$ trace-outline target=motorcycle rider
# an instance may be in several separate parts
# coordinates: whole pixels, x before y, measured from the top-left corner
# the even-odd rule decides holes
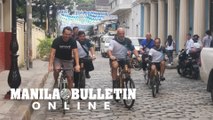
[[[186,54],[188,54],[192,51],[194,50],[194,42],[191,37],[191,34],[189,33],[188,32],[186,41],[185,46]]]

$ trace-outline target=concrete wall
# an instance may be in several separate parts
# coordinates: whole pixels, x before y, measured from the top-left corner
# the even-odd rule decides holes
[[[132,7],[131,16],[132,16],[130,20],[130,24],[131,22],[130,26],[130,30],[129,31],[131,32],[128,32],[132,35],[130,36],[139,37],[140,36],[141,30],[140,31],[141,25],[141,11],[140,13],[141,9],[141,5],[140,4]]]
[[[3,3],[3,12],[4,10],[3,15],[3,25],[4,23],[2,31],[7,32],[11,32],[12,22],[12,18],[11,13],[12,15],[11,10],[11,0],[5,0]]]
[[[19,48],[18,55],[19,55],[18,60],[18,64],[21,65],[25,63],[25,54],[24,50],[25,48],[24,37],[25,39],[24,32],[24,24],[23,20],[18,20],[17,25],[17,40],[19,44]],[[32,29],[32,58],[35,59],[37,58],[38,54],[37,49],[38,44],[39,46],[39,40],[37,39],[43,39],[45,38],[45,34],[44,30],[41,29],[35,26],[33,26]]]

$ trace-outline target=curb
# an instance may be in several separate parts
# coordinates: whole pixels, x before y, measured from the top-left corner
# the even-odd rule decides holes
[[[20,100],[18,103],[18,105],[16,104],[12,107],[11,112],[11,120],[31,120],[31,116],[34,110],[33,110],[31,106],[33,102],[38,101],[36,100]],[[41,81],[37,80],[36,79],[33,83],[34,88],[42,88],[47,80],[49,75],[49,73],[45,73],[47,74],[44,74]]]

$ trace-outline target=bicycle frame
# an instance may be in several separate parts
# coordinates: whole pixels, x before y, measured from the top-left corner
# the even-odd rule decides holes
[[[124,88],[124,79],[128,77],[130,77],[130,73],[129,68],[127,64],[125,64],[123,69],[120,65],[118,68],[118,74],[120,86],[120,88]]]
[[[67,79],[66,70],[70,70],[68,69],[64,69],[62,66],[59,78],[60,79],[59,86],[60,95],[62,102],[63,114],[65,114],[65,110],[66,112],[65,107],[64,105],[68,103],[69,101],[69,97],[70,99],[71,92],[68,88],[68,83]]]
[[[130,73],[131,75],[130,68],[128,66],[128,62],[130,61],[126,60],[124,62],[124,66],[119,65],[118,69],[117,70],[117,77],[119,84],[119,88],[126,88],[127,90],[127,92],[125,93],[121,93],[123,94],[127,94],[128,96],[128,89],[134,89],[135,87],[135,85],[132,79]],[[132,105],[133,107],[135,101],[134,99],[123,99],[123,101],[125,105],[128,109],[132,108]],[[128,101],[130,100],[130,102]]]

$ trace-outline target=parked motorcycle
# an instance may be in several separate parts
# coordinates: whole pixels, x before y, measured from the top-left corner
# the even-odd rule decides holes
[[[179,58],[178,63],[177,70],[178,74],[182,75],[181,76],[190,78],[194,79],[198,79],[199,77],[199,73],[200,73],[198,60],[200,55],[200,51],[194,53],[186,54],[186,50],[181,50],[178,57]]]

